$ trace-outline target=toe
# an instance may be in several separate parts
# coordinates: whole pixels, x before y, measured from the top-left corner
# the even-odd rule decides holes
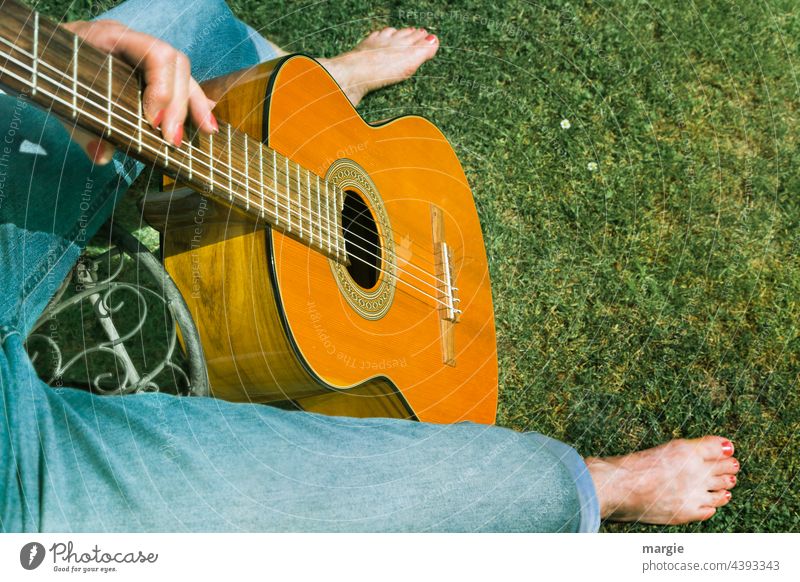
[[[716,511],[716,507],[703,507],[698,511],[696,519],[691,521],[704,521],[709,519],[715,515]]]
[[[424,29],[416,29],[412,35],[411,34],[409,38],[415,42],[419,41],[419,40],[423,39],[429,34],[427,30],[423,28]]]
[[[728,458],[716,462],[712,471],[712,475],[734,475],[738,473],[740,469],[740,465],[737,459],[733,458]]]
[[[381,36],[388,37],[393,35],[397,33],[397,29],[393,27],[387,27],[383,29],[379,32],[380,37]]]
[[[719,507],[727,504],[730,500],[732,496],[731,492],[728,490],[718,490],[709,492],[709,500],[705,505],[712,507]]]
[[[437,36],[430,34],[429,34],[418,37],[412,37],[414,41],[413,45],[417,53],[417,57],[422,59],[415,63],[417,67],[424,62],[433,58],[438,50],[439,46],[439,42]]]
[[[420,41],[423,40],[428,33],[420,29],[409,29],[409,33],[406,33],[402,30],[397,33],[392,39],[397,39],[402,41],[404,45],[415,45],[420,44]]]
[[[708,485],[708,490],[713,491],[731,489],[736,486],[737,480],[736,475],[728,474],[720,475],[710,478]]]
[[[693,510],[675,517],[668,521],[668,525],[677,525],[708,520],[716,514],[716,507],[708,505],[704,505]]]
[[[699,439],[695,439],[693,442],[699,449],[702,454],[704,459],[709,460],[715,460],[732,456],[734,451],[733,443],[729,439],[718,436],[707,436]]]
[[[415,46],[426,51],[425,56],[426,60],[432,58],[438,50],[439,46],[439,41],[437,36],[432,34],[428,34],[416,40]]]

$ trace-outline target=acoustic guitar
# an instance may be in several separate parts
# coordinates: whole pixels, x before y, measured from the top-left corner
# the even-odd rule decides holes
[[[17,2],[5,1],[0,22],[0,84],[110,142],[130,156],[152,165],[168,177],[163,192],[148,198],[143,209],[146,219],[161,232],[163,262],[184,296],[199,329],[213,395],[233,401],[282,402],[308,410],[331,414],[398,417],[445,423],[464,420],[494,423],[497,398],[497,361],[491,289],[483,239],[470,187],[452,147],[439,129],[421,116],[406,116],[378,124],[366,124],[325,69],[308,56],[291,55],[208,82],[202,88],[217,104],[214,113],[221,122],[219,133],[207,136],[189,127],[179,148],[167,142],[143,118],[141,76],[131,66],[98,50]]]

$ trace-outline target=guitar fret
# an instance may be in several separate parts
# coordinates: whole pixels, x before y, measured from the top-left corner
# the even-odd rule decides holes
[[[309,232],[310,242],[313,246],[313,213],[311,205],[311,196],[310,175],[310,171],[306,170],[307,183],[308,205],[309,212],[308,217],[308,228]]]
[[[109,53],[107,60],[107,115],[108,135],[112,135],[112,113],[113,91],[113,58]]]
[[[79,42],[79,38],[77,35],[73,35],[73,51],[72,84],[72,108],[73,110],[72,115],[73,119],[77,118],[78,112],[77,100],[78,96],[78,64]]]
[[[341,256],[346,259],[346,252],[345,241],[343,237],[343,228],[341,222],[341,214],[337,205],[337,217],[339,220],[337,227],[337,238],[341,251]],[[342,210],[344,205],[345,195],[344,191],[340,191],[339,200],[337,204],[342,206]]]
[[[22,48],[14,48],[6,57],[7,64],[2,66],[3,78],[13,90],[27,91],[39,105],[52,108],[58,115],[70,117],[84,129],[139,154],[136,158],[162,168],[164,173],[216,194],[219,198],[263,221],[264,226],[279,226],[309,247],[332,258],[347,258],[349,239],[344,236],[342,210],[346,201],[346,191],[285,155],[285,193],[280,193],[280,174],[278,153],[260,140],[251,145],[252,138],[227,123],[225,132],[215,137],[228,140],[222,149],[228,154],[215,151],[214,137],[189,126],[197,133],[180,140],[177,145],[164,139],[157,127],[152,129],[145,111],[144,81],[129,64],[84,44],[80,36],[61,30],[36,11],[28,10],[23,19],[13,14],[0,28],[0,42],[9,43],[9,22],[16,22],[16,29],[28,36]],[[258,147],[258,174],[250,176],[250,156],[256,164],[254,147]],[[269,174],[270,152],[272,156],[272,182]],[[305,189],[302,182],[304,172],[306,179]],[[233,179],[234,170],[237,174],[236,185]]]
[[[337,232],[339,244],[341,248],[341,253],[343,258],[346,258],[346,252],[345,241],[343,237],[343,229],[341,221],[341,214],[337,210],[337,216],[339,219],[338,230]],[[345,198],[345,192],[341,190],[339,198],[339,203],[343,210]]]
[[[261,203],[261,213],[262,219],[265,215],[266,210],[265,189],[263,167],[263,145],[259,143],[259,167],[260,181]]]
[[[288,228],[288,232],[292,232],[291,205],[290,171],[289,162],[288,157],[285,157],[285,164],[286,168],[285,172],[286,180],[286,190],[287,208]]]
[[[342,249],[342,255],[345,260],[347,257],[346,246],[346,242],[344,236],[344,231],[343,226],[341,222],[341,214],[337,214],[340,217],[339,228],[340,233],[339,238],[340,245]],[[341,190],[340,195],[340,203],[342,207],[342,212],[343,212],[345,200],[345,192]]]
[[[231,148],[231,125],[227,123],[227,141],[228,163],[229,190],[229,198],[233,202],[234,194],[232,179],[232,171]]]
[[[327,238],[328,252],[332,254],[331,234],[332,226],[331,228],[330,208],[329,183],[327,179],[325,181],[326,195],[325,193],[326,205],[327,229]]]
[[[336,245],[336,255],[338,259],[340,256],[339,227],[338,229],[338,211],[337,192],[336,185],[334,185],[333,188],[334,215],[333,219],[334,229],[334,241]]]
[[[246,134],[244,140],[244,147],[245,169],[245,192],[246,210],[249,210],[250,204],[250,194],[249,196],[250,188],[249,168],[248,151],[248,139]]]
[[[318,213],[317,220],[318,218],[318,239],[319,247],[323,249],[322,234],[322,219],[321,212],[322,208],[321,205],[320,182],[320,178],[318,174],[316,177],[317,205]]]
[[[137,75],[137,105],[138,109],[137,122],[138,146],[138,152],[141,153],[143,145],[143,106],[142,100],[141,77]]]
[[[299,226],[299,236],[302,240],[303,234],[303,227],[302,204],[302,191],[301,178],[300,165],[296,163],[297,169],[296,175],[297,179],[297,199],[298,201],[297,210]]]
[[[32,90],[31,92],[32,96],[36,96],[37,92],[38,78],[38,64],[39,24],[39,14],[37,10],[34,14],[33,48],[32,49],[33,54],[32,73]]]
[[[273,160],[273,183],[274,191],[275,213],[275,222],[276,226],[279,225],[279,210],[278,189],[277,166],[277,155],[276,150],[272,150]]]
[[[214,192],[214,168],[213,145],[213,133],[208,135],[209,153],[208,152],[209,160],[209,192]]]
[[[141,78],[133,77],[137,82],[125,84],[126,92],[120,93],[121,76],[133,71],[109,55],[102,55],[85,46],[78,35],[64,33],[61,41],[64,51],[61,67],[66,108],[62,106],[62,112],[81,120],[90,113],[83,110],[83,101],[95,108],[87,119],[103,139],[127,135],[131,149],[154,161],[173,175],[177,172],[192,183],[203,183],[210,192],[218,192],[243,209],[274,224],[283,227],[317,250],[342,253],[342,245],[336,240],[339,216],[330,217],[330,183],[325,179],[326,192],[323,199],[322,186],[323,178],[315,173],[285,157],[285,199],[281,199],[277,151],[272,151],[272,182],[268,184],[264,166],[269,163],[262,143],[258,142],[258,173],[256,177],[250,175],[250,157],[255,154],[249,138],[227,124],[223,139],[227,138],[225,149],[227,156],[215,152],[214,135],[204,135],[199,139],[188,139],[175,146],[149,130]],[[33,53],[26,81],[31,79],[28,91],[35,95],[44,95],[50,85],[46,84],[49,60],[42,55],[45,32],[50,32],[38,13],[33,11],[27,30],[31,35]],[[85,96],[83,58],[88,66],[86,73],[105,80],[107,87],[98,86]],[[252,193],[254,180],[259,184],[257,194]],[[223,179],[217,184],[217,175],[227,177],[227,185]],[[333,192],[337,208],[339,192]],[[236,185],[233,178],[234,169],[237,174]],[[305,189],[302,181],[304,172],[306,180]],[[267,195],[274,196],[272,201],[267,200]],[[208,139],[206,148],[201,144]],[[128,90],[137,90],[135,95]]]

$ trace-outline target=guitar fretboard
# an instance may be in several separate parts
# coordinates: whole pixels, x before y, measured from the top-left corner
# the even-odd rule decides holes
[[[281,231],[288,233],[328,256],[342,262],[347,261],[341,226],[342,191],[284,155],[226,124],[220,123],[220,133],[208,136],[190,127],[180,147],[169,143],[144,119],[141,75],[126,62],[101,52],[75,35],[13,0],[5,0],[0,21],[0,84],[112,143],[132,157],[157,166],[165,173],[245,212]]]

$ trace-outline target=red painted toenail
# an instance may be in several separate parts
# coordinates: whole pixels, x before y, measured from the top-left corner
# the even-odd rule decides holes
[[[727,500],[730,500],[732,496],[732,494],[731,492],[726,490],[724,495]]]
[[[734,484],[736,483],[737,479],[735,475],[731,475],[730,478],[731,483]]]
[[[722,450],[724,455],[727,456],[732,456],[734,451],[734,447],[732,442],[728,440],[724,440],[722,444]]]
[[[426,38],[426,39],[428,42],[432,42],[436,40],[436,36],[432,34],[429,34]]]

